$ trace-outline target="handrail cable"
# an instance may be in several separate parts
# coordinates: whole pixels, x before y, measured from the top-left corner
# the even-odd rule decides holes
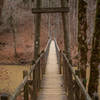
[[[46,47],[44,51],[44,52],[41,53],[40,57],[36,60],[35,64],[33,64],[31,69],[27,75],[25,77],[22,82],[16,89],[13,94],[10,98],[10,100],[15,100],[18,95],[19,94],[20,94],[22,87],[23,89],[28,80],[28,78],[34,70],[36,66],[39,62],[42,57],[44,56],[47,51],[49,47],[49,45],[51,41],[51,39],[49,39]]]
[[[84,94],[86,98],[86,100],[92,100],[90,96],[86,90],[84,86],[78,76],[76,75],[74,69],[73,71],[73,66],[69,61],[69,60],[66,55],[65,53],[60,52],[59,46],[58,45],[56,39],[55,40],[55,45],[58,53],[62,55],[65,59],[67,62],[69,66],[68,66],[71,72],[74,77],[76,82]]]

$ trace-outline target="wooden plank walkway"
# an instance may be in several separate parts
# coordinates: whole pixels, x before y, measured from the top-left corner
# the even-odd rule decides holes
[[[56,50],[54,41],[52,41],[50,45],[50,49],[48,57],[46,69],[45,73],[43,77],[43,79],[41,83],[41,88],[39,93],[38,96],[37,100],[67,100],[66,92],[65,92],[63,84],[63,78],[61,74],[59,74],[59,68],[57,62]]]

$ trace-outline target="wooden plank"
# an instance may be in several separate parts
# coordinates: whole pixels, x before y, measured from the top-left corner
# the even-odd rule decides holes
[[[32,13],[68,13],[69,12],[69,8],[67,7],[59,7],[55,8],[34,8],[32,9]]]

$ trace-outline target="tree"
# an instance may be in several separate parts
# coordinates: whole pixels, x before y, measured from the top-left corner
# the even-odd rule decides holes
[[[90,76],[89,85],[89,89],[88,90],[91,97],[93,97],[93,95],[96,91],[97,94],[98,90],[98,86],[99,72],[98,66],[100,65],[100,0],[97,0],[96,14],[95,25],[95,30],[93,34],[92,47],[91,57],[90,66],[91,67],[90,70]]]
[[[83,0],[79,0],[78,5],[78,46],[79,58],[79,62],[80,76],[79,76],[81,79],[84,86],[86,87],[86,74],[87,60],[87,50],[88,52],[87,44],[87,40],[86,42],[87,36],[87,32],[86,34],[87,28],[87,19],[86,15],[87,3]],[[80,97],[81,95],[81,100],[85,100],[85,98],[83,98],[83,94],[81,93]]]
[[[11,14],[9,18],[8,17],[8,22],[10,26],[11,30],[13,34],[13,38],[14,46],[14,52],[15,56],[14,54],[15,58],[17,57],[16,46],[16,35],[15,22],[13,16],[13,9],[11,7]]]
[[[3,4],[4,4],[4,0],[0,0],[0,19],[1,19],[2,12]],[[1,20],[0,21],[0,25],[2,23]]]
[[[68,31],[68,26],[67,28],[68,24],[68,13],[67,15],[64,13],[62,13],[62,20],[63,24],[64,36],[64,48],[66,55],[67,56],[69,60],[71,60],[70,49],[70,39]],[[65,86],[68,93],[68,99],[70,100],[74,100],[72,88],[73,86],[72,78],[72,74],[69,68],[68,67],[68,63],[67,65],[66,61],[64,61],[65,71],[65,81],[64,79],[65,83]],[[63,0],[61,0],[61,6],[63,7],[67,6],[65,4],[67,3],[68,5],[68,1],[66,2]],[[66,85],[67,85],[67,86],[66,87]]]
[[[39,57],[39,54],[40,54],[40,22],[41,22],[41,14],[37,14],[35,15],[35,40],[34,40],[34,60],[37,60],[38,57]],[[34,89],[34,91],[36,91],[35,94],[33,95],[34,100],[36,99],[36,94],[38,94],[36,93],[38,90],[37,88],[39,88],[40,85],[40,61],[39,64],[37,65],[38,66],[38,72],[39,73],[37,77],[38,77],[38,80],[36,80],[36,86],[35,87],[33,82],[33,89]],[[41,5],[41,0],[37,0],[37,3],[36,3],[36,8],[40,8]],[[34,73],[33,73],[33,77],[34,77]],[[36,88],[36,87],[38,87]],[[38,81],[39,81],[39,82]]]
[[[79,4],[78,9],[78,49],[80,57],[79,61],[80,60],[79,62],[80,76],[82,80],[86,80],[86,68],[87,64],[86,66],[87,62],[87,50],[88,52],[87,45],[87,40],[86,42],[87,36],[86,32],[87,28],[87,25],[86,12],[87,3],[83,0],[79,0],[79,2],[78,6]],[[85,87],[86,87],[86,83],[83,83]]]
[[[35,17],[35,37],[34,46],[35,44],[34,51],[34,59],[36,60],[37,59],[40,52],[40,24],[41,18],[41,14],[36,14]],[[40,8],[40,3],[41,5],[40,1],[41,0],[37,0],[37,8]]]

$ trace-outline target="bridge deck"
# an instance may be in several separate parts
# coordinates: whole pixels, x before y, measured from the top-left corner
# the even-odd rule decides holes
[[[54,41],[52,41],[50,46],[50,50],[49,52],[47,64],[45,73],[43,77],[42,83],[41,84],[41,88],[38,96],[38,100],[67,100],[67,98],[63,85],[63,79],[61,74],[59,74],[59,68],[57,63],[57,59],[55,45]]]

